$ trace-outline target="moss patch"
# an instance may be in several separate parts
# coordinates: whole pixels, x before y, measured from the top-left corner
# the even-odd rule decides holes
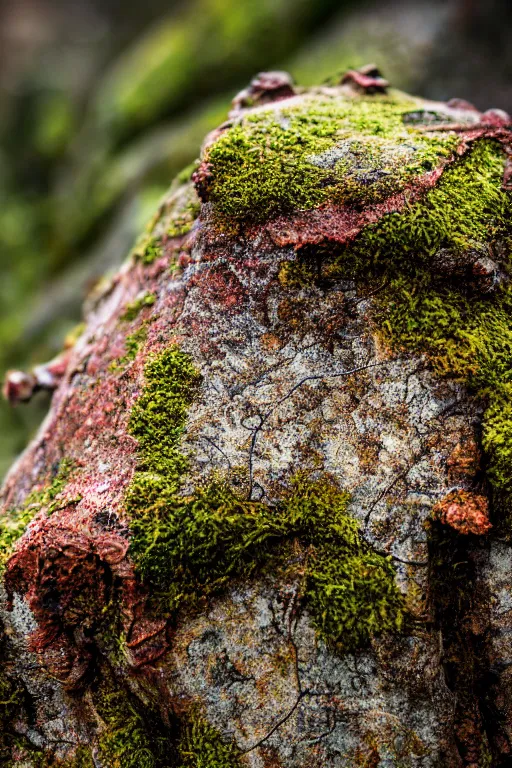
[[[142,296],[127,304],[126,308],[121,316],[121,320],[128,322],[132,321],[137,318],[141,311],[145,308],[153,305],[156,300],[155,294],[147,293]]]
[[[457,138],[449,134],[427,135],[413,125],[404,123],[404,117],[415,108],[415,101],[398,96],[344,99],[337,93],[331,97],[309,95],[296,105],[258,111],[244,116],[218,138],[206,151],[204,160],[208,171],[206,193],[217,214],[231,225],[245,221],[262,221],[278,213],[316,207],[327,201],[339,203],[366,204],[379,201],[403,188],[410,181],[437,166],[442,159],[450,155],[458,143]]]
[[[482,291],[476,286],[471,268],[462,266],[465,258],[473,252],[486,258],[499,256],[501,269],[510,277],[512,245],[512,196],[502,186],[506,158],[500,144],[482,138],[467,155],[447,167],[436,186],[402,212],[385,215],[377,224],[366,227],[352,244],[336,253],[305,252],[299,262],[283,265],[280,279],[286,286],[297,286],[318,279],[318,259],[322,260],[321,277],[325,284],[344,278],[356,280],[364,293],[373,294],[373,320],[385,343],[396,350],[424,354],[437,374],[454,378],[464,383],[487,404],[483,422],[483,446],[487,455],[487,474],[493,488],[496,505],[506,531],[512,527],[509,510],[512,496],[512,289],[509,279]],[[443,260],[452,265],[443,275]]]
[[[150,359],[145,366],[145,387],[132,412],[129,424],[130,433],[138,439],[141,457],[140,466],[143,477],[153,478],[162,477],[176,490],[179,486],[179,481],[187,466],[187,462],[180,449],[180,442],[185,426],[188,410],[193,400],[200,382],[200,377],[193,365],[191,359],[174,345],[159,356]]]
[[[502,189],[505,155],[499,143],[482,139],[469,153],[446,169],[435,187],[426,193],[420,201],[409,206],[400,213],[393,213],[383,217],[377,224],[365,228],[352,249],[341,257],[360,272],[373,273],[380,268],[391,278],[405,275],[415,280],[419,265],[430,269],[430,278],[433,284],[439,276],[432,267],[432,258],[441,247],[453,250],[456,254],[498,240],[508,233],[511,208],[511,195]]]
[[[173,219],[169,225],[167,232],[168,236],[172,238],[177,237],[181,237],[188,233],[191,229],[200,212],[200,203],[195,200],[188,204],[173,217]]]
[[[134,248],[133,255],[135,259],[141,262],[145,265],[149,265],[151,264],[163,255],[163,250],[160,239],[147,236]]]
[[[144,715],[141,714],[141,707],[136,704],[135,699],[107,672],[103,672],[100,683],[93,692],[93,702],[97,712],[103,723],[98,744],[100,760],[105,768],[165,768],[173,764],[170,741],[158,722],[158,718],[152,717],[148,707],[144,707]]]
[[[15,543],[23,534],[28,524],[42,508],[46,508],[47,514],[50,515],[57,510],[78,499],[71,500],[60,496],[66,485],[72,470],[72,463],[64,458],[60,464],[56,475],[50,484],[39,490],[32,491],[27,497],[23,505],[19,508],[8,511],[0,520],[0,570],[4,569],[7,562],[12,553]]]
[[[183,731],[179,746],[180,768],[240,768],[241,764],[239,760],[240,752],[234,744],[223,741],[217,731],[213,728],[199,715],[195,713],[190,718]]]
[[[499,256],[502,268],[510,277],[512,244],[512,197],[502,186],[506,157],[499,143],[483,139],[476,143],[471,151],[446,169],[435,187],[403,211],[386,215],[377,224],[366,227],[352,244],[336,253],[305,252],[298,262],[285,264],[281,270],[281,282],[290,288],[318,279],[318,259],[322,260],[321,277],[325,284],[346,278],[358,281],[363,293],[373,294],[373,320],[385,343],[396,350],[424,354],[437,374],[454,378],[464,383],[488,405],[483,422],[483,446],[487,455],[487,472],[507,529],[512,490],[512,288],[508,280],[486,292],[476,288],[470,267],[443,273],[442,261],[463,264],[465,256],[476,251],[485,258]]]
[[[109,371],[114,372],[119,371],[130,363],[134,361],[140,348],[145,342],[147,338],[147,324],[143,323],[142,325],[130,334],[127,335],[125,339],[125,344],[126,352],[123,356],[112,361],[109,366]]]
[[[149,583],[162,608],[170,612],[221,590],[233,579],[246,578],[267,564],[284,562],[287,545],[297,540],[305,553],[304,598],[321,637],[345,650],[364,644],[376,633],[400,630],[403,619],[402,599],[395,584],[393,568],[389,560],[373,552],[360,535],[357,522],[346,513],[348,496],[327,479],[312,481],[301,475],[297,476],[276,507],[242,499],[224,482],[214,480],[189,496],[180,495],[182,477],[187,469],[187,460],[179,448],[188,410],[197,391],[199,378],[189,358],[175,346],[146,364],[146,387],[131,413],[130,432],[140,441],[141,463],[126,495],[126,508],[131,518],[131,554],[144,581]]]

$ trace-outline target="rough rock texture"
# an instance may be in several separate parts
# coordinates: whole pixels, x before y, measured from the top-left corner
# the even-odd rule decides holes
[[[491,400],[488,368],[495,372],[497,398],[507,396],[506,360],[501,380],[486,356],[507,329],[510,118],[496,109],[482,114],[467,104],[433,104],[389,90],[380,74],[368,67],[331,86],[305,92],[278,87],[284,74],[260,77],[237,100],[230,120],[207,138],[196,172],[179,178],[125,266],[88,299],[85,330],[59,360],[25,378],[11,373],[5,389],[11,400],[25,399],[37,387],[56,387],[48,418],[4,483],[0,557],[4,571],[0,755],[5,765],[150,766],[208,767],[507,766],[512,744],[509,683],[510,533],[506,526],[507,484],[503,479],[510,424],[499,420],[508,400]],[[469,221],[457,196],[463,193],[475,210]],[[465,300],[480,320],[463,325]],[[482,336],[491,322],[500,323],[490,341]]]

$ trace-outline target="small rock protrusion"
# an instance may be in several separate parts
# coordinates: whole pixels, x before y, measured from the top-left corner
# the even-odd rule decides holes
[[[347,84],[360,91],[367,94],[386,94],[389,86],[389,82],[383,78],[379,69],[373,64],[368,64],[356,70],[349,70],[342,76],[340,84]]]
[[[238,93],[233,100],[232,105],[234,114],[239,113],[243,109],[289,98],[295,95],[295,91],[293,85],[293,80],[289,73],[282,71],[271,71],[269,72],[260,72],[252,79],[249,86]]]
[[[434,507],[433,518],[439,520],[442,524],[447,525],[462,534],[486,535],[492,526],[489,520],[488,499],[484,496],[470,491],[460,490],[452,491]]]
[[[512,125],[512,119],[508,113],[500,109],[489,109],[482,114],[481,122],[484,124],[499,128]]]
[[[465,278],[472,287],[483,293],[489,293],[496,289],[507,277],[493,257],[493,253],[487,245],[481,245],[461,252],[450,248],[440,248],[434,255],[432,259],[432,267],[441,275]]]
[[[479,111],[473,104],[468,101],[464,99],[455,97],[450,99],[446,102],[447,106],[453,109],[468,111],[478,112]]]
[[[488,256],[482,256],[473,263],[472,272],[478,287],[481,291],[485,293],[493,291],[497,286],[503,282],[505,276],[501,271],[496,263]]]
[[[203,202],[207,202],[209,197],[209,192],[212,179],[211,167],[207,162],[202,162],[195,172],[192,175],[191,179],[195,186],[196,191],[199,198]]]

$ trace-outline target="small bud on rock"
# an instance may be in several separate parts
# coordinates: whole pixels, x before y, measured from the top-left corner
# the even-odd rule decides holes
[[[37,383],[34,374],[29,374],[16,370],[9,370],[6,375],[3,387],[3,394],[5,399],[12,405],[22,402],[26,402],[30,400],[33,395]]]
[[[199,167],[192,175],[191,179],[195,186],[197,194],[201,201],[206,202],[208,201],[210,183],[212,178],[209,165],[203,162]]]
[[[389,86],[389,82],[383,78],[378,68],[373,63],[362,67],[357,70],[349,70],[342,76],[341,85],[348,84],[358,90],[368,94],[386,93]]]
[[[459,98],[452,98],[447,101],[447,106],[453,109],[478,112],[477,108],[471,103],[466,100]]]
[[[21,371],[13,370],[7,372],[2,390],[5,399],[12,405],[22,402],[28,402],[37,391],[44,390],[53,391],[58,385],[65,371],[69,357],[69,350],[65,350],[62,354],[46,364],[35,366],[32,372],[26,373]]]
[[[295,95],[295,91],[293,87],[293,80],[287,72],[279,71],[273,71],[269,72],[262,72],[255,76],[248,87],[239,92],[232,101],[233,113],[236,114],[245,108],[289,98]]]

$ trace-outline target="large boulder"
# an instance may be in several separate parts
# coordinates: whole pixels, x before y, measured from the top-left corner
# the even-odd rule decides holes
[[[512,601],[509,501],[511,448],[512,293],[510,286],[510,118],[498,109],[482,113],[465,102],[433,103],[392,90],[374,66],[347,73],[337,84],[307,90],[296,88],[284,72],[260,74],[235,100],[229,119],[205,139],[200,162],[177,178],[137,247],[114,278],[103,283],[87,301],[85,329],[58,359],[27,374],[9,373],[4,390],[11,401],[27,400],[36,389],[55,388],[51,409],[38,434],[8,475],[3,489],[0,546],[3,580],[0,748],[6,766],[198,767],[501,766],[511,759],[510,608]]]

